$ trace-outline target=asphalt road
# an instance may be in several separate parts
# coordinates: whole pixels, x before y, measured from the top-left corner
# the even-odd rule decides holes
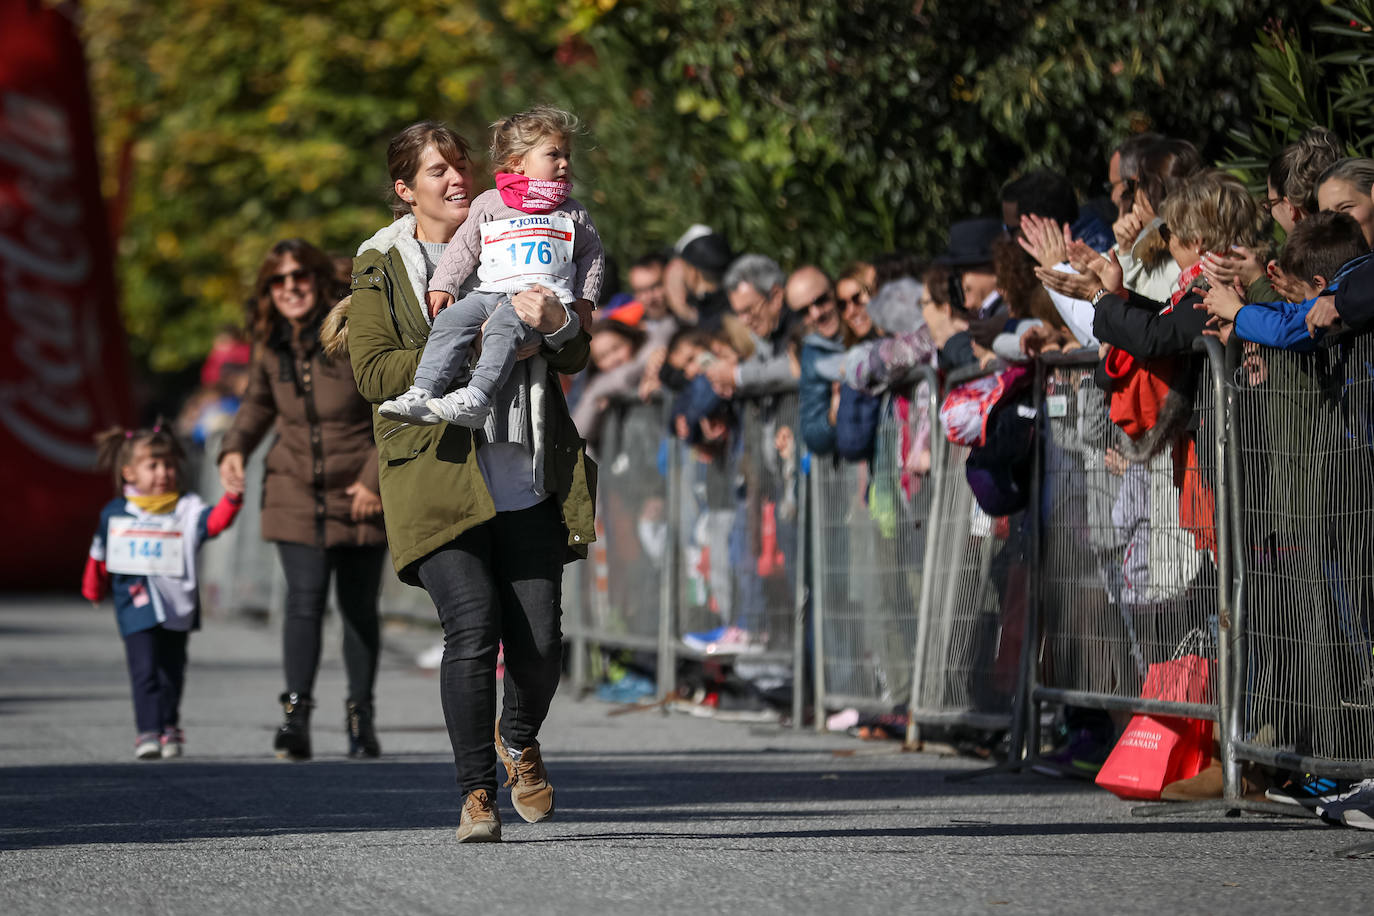
[[[139,762],[132,760],[133,724],[120,643],[110,613],[71,600],[0,598],[0,914],[191,913],[543,914],[858,913],[1369,913],[1374,892],[1374,859],[1339,855],[1374,836],[1300,820],[1199,814],[1146,820],[1093,786],[1014,774],[950,783],[948,775],[980,769],[980,763],[827,736],[648,712],[609,717],[609,705],[559,699],[542,740],[559,801],[556,821],[526,826],[502,799],[505,843],[464,847],[454,841],[458,802],[434,677],[408,663],[429,635],[391,631],[378,696],[383,759],[359,763],[343,757],[342,675],[335,628],[330,631],[314,732],[316,761],[280,763],[269,752],[280,682],[277,632],[239,620],[213,620],[194,637],[183,716],[189,744],[183,760]]]

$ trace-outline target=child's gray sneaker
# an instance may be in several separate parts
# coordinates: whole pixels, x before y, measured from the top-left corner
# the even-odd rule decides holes
[[[135,742],[135,758],[141,760],[160,759],[162,752],[160,740],[162,736],[156,732],[144,732],[137,734]]]
[[[482,428],[490,411],[490,402],[484,395],[472,388],[464,387],[455,390],[440,398],[430,399],[427,403],[427,408],[444,421],[457,425],[473,428]]]
[[[401,395],[384,402],[378,407],[379,414],[388,419],[401,421],[417,425],[434,425],[441,422],[441,418],[431,411],[425,404],[431,397],[430,393],[418,387],[413,386]]]

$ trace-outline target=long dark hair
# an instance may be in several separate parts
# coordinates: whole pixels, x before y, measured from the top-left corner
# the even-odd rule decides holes
[[[315,304],[312,312],[306,319],[307,324],[323,314],[348,293],[347,285],[341,281],[330,257],[318,248],[299,238],[281,240],[274,244],[260,266],[251,295],[246,304],[246,323],[255,346],[265,344],[282,318],[276,310],[271,297],[271,279],[287,256],[294,258],[311,276],[314,284]]]

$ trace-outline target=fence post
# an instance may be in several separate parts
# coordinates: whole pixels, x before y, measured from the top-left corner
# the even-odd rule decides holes
[[[803,694],[805,675],[805,621],[808,590],[814,595],[815,589],[811,587],[811,579],[808,575],[811,552],[808,546],[812,511],[809,488],[811,460],[809,454],[802,456],[800,440],[797,444],[798,466],[798,508],[797,545],[793,653],[793,682],[792,699],[793,729],[800,730],[803,726],[804,707]],[[817,716],[822,716],[819,706],[813,713]]]
[[[571,640],[573,656],[570,668],[574,698],[580,699],[585,695],[587,688],[587,658],[589,647],[586,635],[590,625],[587,619],[585,577],[588,560],[573,564],[570,580],[575,590],[575,604],[578,617],[578,623]],[[564,594],[564,606],[568,602]]]
[[[667,450],[668,462],[665,484],[667,525],[663,550],[662,578],[660,582],[657,675],[657,691],[660,699],[665,701],[676,691],[676,636],[677,604],[680,592],[679,583],[681,505],[682,481],[681,447],[675,439],[670,439]],[[667,713],[666,702],[662,709]]]
[[[813,695],[815,732],[826,731],[824,699],[825,695],[824,642],[823,634],[824,624],[825,587],[812,589],[813,657]],[[813,560],[813,578],[818,578],[826,554],[821,541],[820,513],[812,510],[809,514],[809,526],[815,549]],[[808,478],[809,502],[813,507],[819,504],[819,482],[813,460]]]
[[[1243,795],[1239,762],[1233,748],[1238,724],[1235,714],[1236,685],[1232,681],[1232,639],[1235,632],[1232,599],[1234,557],[1232,553],[1233,519],[1232,513],[1239,500],[1238,462],[1231,444],[1230,428],[1233,422],[1229,387],[1225,383],[1225,354],[1219,341],[1209,336],[1200,339],[1207,356],[1208,380],[1213,388],[1214,407],[1213,434],[1217,458],[1214,506],[1214,521],[1217,543],[1217,602],[1218,622],[1217,645],[1217,674],[1218,732],[1223,770],[1223,798],[1238,801]]]
[[[949,449],[948,441],[941,431],[939,417],[941,394],[938,378],[933,369],[926,367],[923,373],[929,396],[927,406],[930,428],[930,464],[929,477],[931,482],[930,511],[925,521],[926,537],[922,558],[921,592],[918,599],[916,632],[913,654],[911,694],[908,707],[908,723],[905,743],[908,748],[916,748],[920,741],[920,730],[916,720],[916,712],[920,707],[921,689],[925,675],[926,647],[930,637],[931,605],[934,579],[933,572],[937,549],[943,494],[946,483],[945,466]]]

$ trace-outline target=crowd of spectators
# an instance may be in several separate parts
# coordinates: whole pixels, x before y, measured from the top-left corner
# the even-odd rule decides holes
[[[1333,330],[1374,327],[1374,199],[1374,160],[1350,158],[1332,132],[1316,127],[1275,154],[1258,198],[1233,176],[1207,164],[1189,140],[1144,133],[1126,137],[1107,159],[1107,197],[1094,198],[1063,175],[1043,168],[1010,178],[1001,188],[1001,218],[973,217],[954,222],[941,252],[859,252],[836,272],[811,263],[782,266],[764,252],[739,252],[707,226],[692,225],[669,251],[644,253],[628,270],[628,291],[603,301],[593,333],[592,368],[570,391],[577,426],[595,450],[617,406],[665,398],[670,405],[667,434],[689,445],[694,462],[728,468],[721,487],[698,486],[682,525],[689,568],[700,577],[701,628],[685,639],[702,653],[746,655],[769,646],[768,571],[791,572],[795,548],[794,497],[782,457],[795,455],[794,429],[811,461],[873,461],[880,422],[910,407],[911,384],[927,366],[946,377],[968,366],[1010,368],[1052,351],[1097,351],[1098,404],[1116,429],[1103,461],[1121,480],[1111,511],[1114,597],[1143,620],[1167,620],[1167,609],[1214,573],[1215,538],[1196,534],[1185,549],[1161,547],[1164,530],[1190,530],[1198,461],[1193,401],[1205,361],[1195,343],[1206,335],[1245,349],[1252,379],[1268,371],[1253,355],[1257,344],[1306,352]],[[1090,716],[1066,737],[1065,762],[1098,763],[1123,723]],[[931,419],[920,415],[900,441],[895,460],[908,490],[930,470]],[[661,500],[638,519],[646,559],[664,526]],[[1372,692],[1367,659],[1339,689],[1353,704]],[[796,392],[795,417],[774,406],[785,392]],[[1162,499],[1154,478],[1175,481],[1173,497]],[[1177,643],[1167,625],[1156,634],[1159,647]]]

